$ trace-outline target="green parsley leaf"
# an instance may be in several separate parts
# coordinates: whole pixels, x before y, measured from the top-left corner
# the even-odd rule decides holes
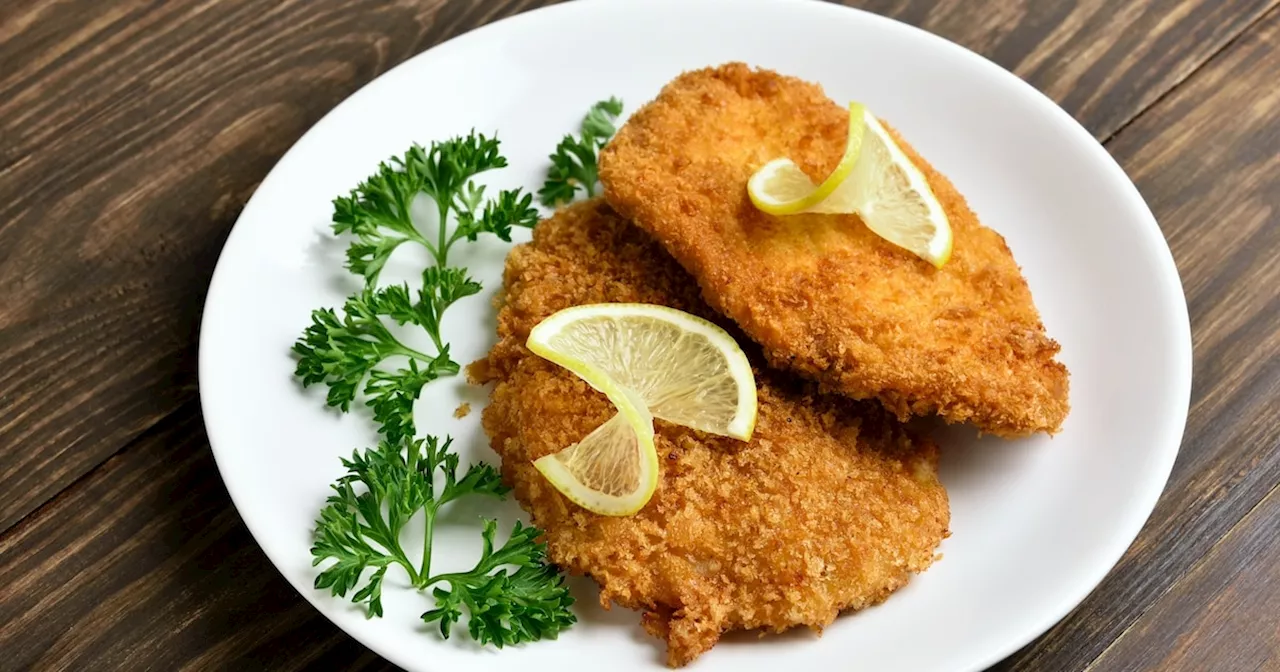
[[[390,357],[399,355],[426,362],[435,362],[432,367],[437,374],[458,370],[457,364],[447,361],[436,362],[437,358],[405,345],[393,335],[380,318],[384,316],[413,321],[421,318],[404,305],[407,301],[407,286],[394,286],[376,291],[369,289],[348,298],[344,305],[342,319],[331,309],[325,308],[313,311],[311,324],[292,348],[299,358],[295,373],[306,386],[323,383],[329,386],[327,404],[347,411],[362,382],[375,366]]]
[[[424,270],[422,285],[413,301],[407,285],[392,285],[378,290],[366,289],[346,301],[341,321],[333,309],[321,309],[313,312],[311,325],[293,348],[299,359],[296,372],[305,386],[324,382],[329,386],[327,403],[347,411],[367,375],[369,380],[364,389],[381,433],[392,442],[404,435],[413,436],[412,406],[426,383],[441,377],[456,375],[460,366],[449,358],[449,351],[440,334],[440,322],[445,310],[458,300],[479,293],[481,286],[466,275],[464,269],[433,267]],[[413,324],[424,328],[438,350],[434,356],[409,347],[396,338],[382,321],[384,316],[400,324]],[[409,367],[392,372],[375,369],[381,362],[395,355],[409,357]]]
[[[454,239],[465,238],[470,241],[475,241],[480,233],[492,233],[505,242],[511,242],[511,233],[514,226],[533,228],[538,220],[538,211],[532,207],[532,195],[523,193],[519,190],[505,190],[500,192],[498,198],[487,202],[478,219],[475,214],[473,205],[469,210],[461,210],[458,214],[458,227],[454,234]]]
[[[381,441],[379,445],[342,461],[348,472],[332,486],[333,492],[316,523],[313,564],[335,561],[318,575],[314,586],[341,598],[354,590],[352,602],[365,605],[368,617],[383,615],[381,592],[387,569],[395,564],[403,568],[413,586],[421,591],[437,584],[448,584],[435,589],[436,607],[422,615],[426,622],[439,621],[442,635],[447,638],[466,607],[469,633],[475,641],[500,647],[554,636],[577,620],[569,609],[573,602],[557,570],[546,563],[545,546],[537,541],[542,531],[516,523],[506,543],[495,551],[496,521],[484,520],[482,557],[471,571],[430,576],[431,545],[435,519],[442,505],[469,494],[502,498],[508,492],[496,470],[485,463],[474,464],[459,476],[459,456],[451,450],[451,437],[441,442],[430,436],[423,440]],[[424,511],[425,533],[421,564],[411,561],[399,541],[405,525],[419,511]],[[443,477],[443,486],[436,490],[437,472]],[[373,570],[358,588],[367,570]]]
[[[376,370],[370,371],[370,379],[365,389],[368,398],[366,403],[373,410],[375,423],[380,427],[379,431],[387,441],[395,443],[405,438],[414,438],[415,428],[413,417],[413,406],[426,384],[440,377],[457,374],[457,365],[449,359],[447,344],[436,357],[423,367],[419,367],[417,360],[411,359],[407,368],[391,372]]]
[[[567,134],[550,156],[551,166],[548,170],[546,182],[538,192],[540,203],[551,208],[572,201],[580,189],[589,197],[594,196],[598,177],[598,153],[616,131],[615,121],[623,109],[622,101],[614,96],[592,106],[581,122],[579,139]]]
[[[444,311],[460,299],[477,294],[482,288],[480,284],[467,276],[464,269],[433,266],[424,270],[422,288],[419,295],[419,300],[415,307],[422,321],[414,323],[423,326],[432,337],[437,346],[443,349],[439,331]]]
[[[383,616],[382,589],[388,569],[399,565],[420,592],[441,583],[434,592],[441,602],[422,617],[439,621],[445,638],[466,610],[470,635],[483,644],[502,646],[554,636],[577,620],[569,610],[572,601],[557,569],[546,563],[545,547],[535,542],[542,532],[517,523],[507,543],[494,552],[495,522],[485,521],[482,558],[469,573],[430,575],[434,522],[441,505],[467,495],[503,497],[508,491],[494,467],[480,462],[462,471],[450,438],[417,440],[412,408],[429,381],[459,373],[440,332],[444,312],[456,302],[482,289],[463,269],[448,266],[448,252],[458,240],[474,241],[487,232],[509,243],[514,227],[533,227],[539,219],[530,195],[518,189],[501,191],[495,199],[485,200],[485,187],[472,179],[482,172],[507,166],[496,139],[473,133],[423,148],[416,144],[402,156],[380,164],[377,172],[334,203],[333,231],[355,237],[347,252],[347,268],[364,278],[366,288],[347,299],[340,313],[328,308],[312,311],[312,322],[292,348],[298,357],[296,373],[305,386],[322,383],[329,387],[327,403],[346,412],[361,390],[384,439],[376,446],[342,460],[348,472],[331,486],[332,492],[314,525],[313,565],[328,563],[315,579],[315,586],[364,606],[369,617]],[[376,288],[378,279],[392,253],[407,241],[424,246],[435,262],[424,270],[416,296],[407,284]],[[426,239],[410,216],[414,200],[422,193],[434,199],[440,220],[435,241]],[[404,526],[421,510],[425,526],[420,563],[411,560],[400,542]],[[421,327],[433,342],[435,355],[409,346],[393,335],[390,322]],[[583,122],[585,138],[613,132],[607,106]],[[407,359],[407,366],[387,371],[384,362],[394,357]]]
[[[474,176],[489,170],[507,167],[507,160],[499,152],[499,139],[472,132],[466,136],[459,136],[443,142],[433,143],[429,151],[425,151],[419,146],[415,146],[406,156],[405,166],[411,174],[421,174],[424,178],[422,190],[432,197],[442,211],[456,207],[454,201]]]
[[[507,166],[507,160],[500,154],[498,138],[472,133],[432,144],[429,149],[415,144],[404,155],[380,164],[377,172],[358,185],[349,195],[334,200],[333,230],[337,234],[350,233],[356,238],[347,250],[347,269],[365,279],[367,286],[374,286],[389,257],[402,243],[413,242],[427,248],[438,266],[446,267],[451,244],[462,238],[475,240],[478,233],[493,232],[508,240],[512,225],[531,227],[537,222],[536,212],[528,207],[533,198],[518,189],[502,192],[497,200],[481,205],[485,187],[476,185],[473,178],[481,173]],[[416,227],[411,218],[412,201],[421,193],[434,199],[440,221],[437,240],[431,242]],[[464,231],[448,234],[451,211]],[[522,200],[524,209],[515,208]]]
[[[435,252],[432,246],[413,224],[410,214],[412,201],[423,188],[424,178],[417,163],[408,160],[422,147],[416,145],[403,158],[393,157],[390,162],[381,163],[377,172],[359,185],[347,197],[339,197],[334,200],[333,229],[336,234],[351,233],[357,238],[347,251],[347,268],[355,274],[364,276],[368,285],[374,285],[387,260],[395,249],[405,242],[414,241]]]
[[[615,97],[611,97],[607,100],[598,102],[588,111],[582,122],[581,129],[583,136],[603,141],[607,141],[617,130],[614,123],[623,110],[623,104],[621,100]]]
[[[560,631],[577,622],[569,608],[574,601],[555,568],[545,564],[545,545],[536,541],[542,532],[534,527],[526,527],[517,522],[506,543],[496,552],[493,547],[497,521],[485,519],[482,556],[473,569],[467,572],[441,575],[434,578],[433,582],[448,582],[449,588],[438,587],[433,592],[437,607],[421,615],[425,623],[438,622],[441,635],[448,639],[452,626],[462,617],[464,605],[468,613],[468,630],[471,637],[482,644],[492,644],[498,647],[546,638],[554,639]],[[514,573],[504,566],[516,566]]]
[[[315,542],[312,549],[313,566],[333,557],[337,562],[319,574],[314,582],[317,589],[329,589],[334,596],[344,596],[359,583],[362,573],[369,568],[375,569],[367,584],[353,596],[353,602],[366,604],[369,617],[382,615],[381,586],[388,567],[397,563],[416,579],[416,568],[406,555],[399,541],[400,530],[415,511],[425,505],[430,482],[424,483],[420,466],[421,442],[402,442],[408,449],[402,453],[401,445],[383,441],[374,449],[361,453],[353,451],[351,459],[342,461],[349,472],[330,487],[334,490],[316,523]],[[364,492],[357,493],[355,485],[364,485]]]
[[[448,252],[459,239],[473,241],[486,232],[510,242],[513,226],[534,227],[539,217],[532,205],[533,196],[518,189],[501,191],[496,198],[485,201],[485,187],[472,179],[485,171],[506,167],[497,138],[474,133],[431,144],[429,149],[414,144],[403,156],[391,158],[347,196],[334,200],[333,230],[338,234],[349,233],[356,238],[347,251],[347,268],[365,279],[365,291],[348,298],[341,313],[326,308],[312,312],[312,323],[292,349],[299,357],[296,374],[306,386],[322,382],[329,386],[327,403],[346,412],[368,378],[363,390],[383,436],[393,441],[403,436],[413,436],[412,406],[426,383],[439,377],[456,375],[460,367],[450,360],[440,332],[444,312],[456,301],[479,292],[482,288],[461,269],[448,266]],[[406,284],[374,289],[390,254],[406,241],[422,245],[432,254],[435,264],[424,271],[416,301]],[[429,241],[416,227],[411,218],[412,201],[422,193],[436,202],[440,223],[437,240]],[[437,355],[415,350],[397,340],[380,319],[421,326],[432,339]],[[381,362],[397,354],[409,358],[409,367],[388,373],[377,368]]]
[[[450,294],[442,298],[440,285],[428,282],[424,273],[424,283],[416,303],[410,301],[407,285],[390,286],[379,290],[366,289],[346,300],[341,320],[334,310],[326,308],[313,311],[311,324],[292,348],[299,358],[295,373],[305,386],[321,383],[328,385],[327,404],[348,411],[365,377],[370,375],[378,364],[393,356],[402,356],[427,364],[416,375],[427,375],[430,379],[458,373],[459,366],[450,360],[439,336],[439,316],[448,305],[468,291],[478,291],[478,285],[464,278],[458,287],[445,288]],[[424,328],[439,348],[439,354],[433,356],[408,346],[395,337],[383,322],[381,317],[388,317],[401,324],[412,323]],[[366,393],[378,392],[375,386],[366,388]]]

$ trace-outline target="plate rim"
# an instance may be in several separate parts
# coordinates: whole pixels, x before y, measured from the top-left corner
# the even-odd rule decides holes
[[[954,669],[960,672],[978,672],[1010,656],[1058,624],[1103,582],[1135,541],[1162,495],[1182,446],[1191,400],[1193,368],[1192,332],[1185,292],[1171,249],[1153,213],[1133,181],[1099,141],[1055,101],[1012,72],[971,49],[911,24],[861,9],[813,0],[682,0],[689,3],[732,8],[740,12],[766,6],[781,6],[845,16],[852,12],[864,20],[911,33],[1015,85],[1073,134],[1108,172],[1107,181],[1117,184],[1125,193],[1126,199],[1141,206],[1133,222],[1150,244],[1168,305],[1164,308],[1175,323],[1176,333],[1169,333],[1176,366],[1169,378],[1178,388],[1172,396],[1171,421],[1164,424],[1152,443],[1173,446],[1158,451],[1146,486],[1105,544],[1107,561],[1097,563],[1092,571],[1077,572],[1067,595],[1054,609],[1043,609],[1039,618],[1027,619],[1016,633],[1003,638],[1005,645],[959,663]],[[263,188],[302,145],[309,144],[354,99],[422,61],[437,58],[501,30],[516,30],[519,24],[548,19],[552,15],[591,12],[606,6],[614,11],[661,11],[662,6],[680,6],[681,0],[577,0],[573,2],[539,7],[500,19],[445,40],[402,61],[354,90],[312,124],[278,159],[247,200],[222,245],[206,293],[198,331],[197,380],[202,419],[219,476],[239,516],[274,569],[307,602],[338,629],[384,659],[410,670],[409,661],[395,652],[373,644],[344,627],[320,606],[320,599],[332,599],[325,593],[295,582],[260,541],[263,533],[242,505],[236,488],[225,475],[230,449],[219,450],[205,386],[200,384],[213,364],[205,336],[211,309],[227,284],[219,281],[232,273],[226,252],[238,235],[244,235],[246,214],[251,214]]]

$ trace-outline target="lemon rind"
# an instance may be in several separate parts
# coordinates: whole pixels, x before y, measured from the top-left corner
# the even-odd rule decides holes
[[[585,487],[557,458],[558,452],[535,460],[534,465],[553,487],[576,504],[601,515],[628,516],[637,513],[648,503],[657,487],[659,464],[654,440],[653,417],[644,402],[634,393],[621,385],[605,372],[589,363],[554,350],[549,339],[571,321],[598,316],[613,317],[642,315],[675,324],[684,330],[703,335],[717,345],[724,355],[731,374],[739,386],[738,407],[726,430],[726,435],[744,440],[749,439],[754,430],[758,413],[758,405],[754,374],[744,353],[733,338],[716,325],[706,320],[675,309],[649,304],[617,303],[580,306],[564,309],[543,320],[531,330],[526,345],[532,352],[572,372],[608,398],[635,434],[640,458],[640,488],[624,496],[610,495]]]
[[[893,163],[903,167],[911,188],[922,196],[929,213],[929,221],[942,224],[935,231],[927,250],[912,250],[904,247],[940,269],[950,258],[953,246],[953,234],[948,217],[930,186],[927,178],[907,155],[874,115],[868,110],[864,110],[864,122],[868,129],[883,139],[892,159]]]
[[[563,495],[583,508],[602,515],[617,516],[630,516],[643,509],[657,489],[659,464],[654,439],[652,418],[642,404],[628,392],[610,381],[603,373],[584,363],[578,363],[591,370],[596,380],[583,379],[605,393],[635,434],[640,461],[639,487],[633,492],[622,496],[606,494],[586,487],[556,458],[559,453],[544,456],[534,461],[535,468]]]
[[[820,185],[804,196],[787,201],[777,201],[763,198],[759,187],[763,186],[766,173],[775,174],[783,170],[805,175],[789,158],[774,159],[755,172],[748,181],[748,193],[752,202],[760,210],[773,215],[789,215],[807,213],[863,214],[856,200],[848,205],[848,209],[829,206],[824,209],[821,205],[836,194],[854,172],[866,141],[866,133],[875,134],[886,147],[892,164],[901,167],[908,181],[910,189],[920,194],[928,211],[928,219],[935,227],[926,249],[914,249],[873,230],[879,236],[939,268],[949,261],[953,251],[954,235],[948,218],[924,174],[912,161],[869,109],[859,103],[850,103],[850,143],[836,170]],[[849,151],[855,141],[857,151]],[[854,129],[859,129],[856,139]]]
[[[570,307],[557,312],[543,320],[531,330],[526,345],[531,351],[577,374],[596,389],[609,395],[604,386],[617,384],[607,374],[584,362],[555,351],[549,345],[550,337],[562,330],[565,324],[581,319],[599,316],[608,317],[641,316],[665,321],[688,331],[702,335],[717,345],[724,354],[731,375],[740,387],[737,409],[725,432],[707,431],[742,440],[749,440],[754,430],[758,413],[757,391],[754,374],[744,352],[735,340],[719,326],[700,317],[672,308],[652,304],[630,303],[606,303]]]
[[[760,198],[758,189],[751,188],[751,182],[768,167],[775,164],[795,166],[790,159],[782,158],[771,161],[754,173],[748,184],[748,195],[755,206],[766,213],[778,215],[798,214],[821,202],[831,195],[852,173],[860,154],[865,131],[865,124],[859,122],[864,118],[866,108],[862,103],[851,102],[848,107],[850,115],[850,121],[845,150],[840,162],[826,178],[809,193],[802,197],[786,201],[773,201]]]

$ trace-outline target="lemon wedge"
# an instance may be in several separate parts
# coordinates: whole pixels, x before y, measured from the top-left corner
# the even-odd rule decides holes
[[[628,391],[614,388],[618,395],[606,393],[619,412],[574,445],[535,461],[534,465],[552,485],[572,501],[586,509],[603,515],[626,516],[636,513],[648,502],[656,488],[658,479],[658,460],[654,444],[652,417],[641,401]]]
[[[850,118],[849,131],[844,155],[837,166],[821,185],[814,185],[811,179],[790,159],[783,158],[772,160],[752,175],[748,183],[748,194],[757,208],[770,214],[779,215],[795,214],[808,211],[829,197],[844,183],[854,170],[859,157],[866,127],[861,121],[865,113],[865,107],[858,103],[851,103],[849,107]]]
[[[953,235],[945,212],[930,188],[926,177],[913,163],[876,117],[861,104],[850,104],[850,131],[845,153],[837,167],[821,185],[817,185],[789,158],[774,159],[759,169],[748,181],[748,193],[758,209],[771,214],[826,213],[855,214],[878,236],[913,253],[937,267],[943,266],[950,258],[953,246]]]
[[[652,423],[654,417],[698,430],[745,440],[751,437],[757,417],[757,399],[754,376],[744,353],[731,336],[716,325],[682,311],[656,305],[619,303],[576,306],[551,315],[532,329],[526,345],[533,352],[569,370],[608,397],[619,413],[576,444],[535,461],[535,466],[562,494],[590,511],[607,515],[629,515],[644,507],[656,487],[658,473]]]

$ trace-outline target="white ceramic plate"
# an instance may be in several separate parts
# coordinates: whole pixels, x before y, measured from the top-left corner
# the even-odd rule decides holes
[[[502,20],[432,49],[378,78],[325,117],[289,151],[254,194],[227,242],[208,295],[200,349],[201,395],[208,432],[223,478],[244,520],[271,560],[304,597],[344,630],[401,667],[424,671],[651,669],[661,666],[662,648],[640,630],[635,612],[599,609],[593,583],[573,580],[581,623],[557,640],[502,651],[478,650],[462,635],[444,643],[417,620],[428,604],[392,572],[384,618],[369,620],[347,601],[313,589],[309,550],[313,520],[341,469],[338,457],[374,441],[372,422],[362,410],[341,416],[323,407],[323,387],[303,391],[294,379],[289,348],[318,306],[338,306],[358,285],[341,267],[343,248],[329,233],[331,201],[413,142],[426,143],[470,130],[498,131],[511,167],[492,174],[493,187],[538,187],[548,153],[595,100],[618,94],[632,111],[680,71],[737,59],[820,82],[836,101],[858,99],[889,120],[965,194],[983,221],[1006,236],[1072,376],[1072,411],[1059,437],[1006,442],[955,429],[945,433],[942,476],[951,496],[953,536],[942,545],[943,559],[880,607],[838,619],[820,639],[803,630],[776,637],[731,636],[694,664],[700,670],[796,669],[975,670],[1002,659],[1059,620],[1101,580],[1138,533],[1166,481],[1183,432],[1190,390],[1190,333],[1184,298],[1170,253],[1152,216],[1130,181],[1092,137],[1052,102],[1006,71],[952,43],[894,21],[835,6],[767,0],[623,0],[575,2]],[[485,292],[452,308],[444,331],[460,363],[480,358],[494,340],[491,302],[507,246],[493,241],[460,250]],[[487,394],[455,378],[430,386],[416,410],[422,431],[456,436],[464,459],[495,459],[479,426],[479,412],[457,421],[451,413],[463,399],[480,408]],[[437,568],[461,567],[478,552],[477,508],[449,513],[436,544]],[[519,510],[509,502],[483,512],[512,522]],[[405,273],[424,260],[396,258],[388,274]]]

